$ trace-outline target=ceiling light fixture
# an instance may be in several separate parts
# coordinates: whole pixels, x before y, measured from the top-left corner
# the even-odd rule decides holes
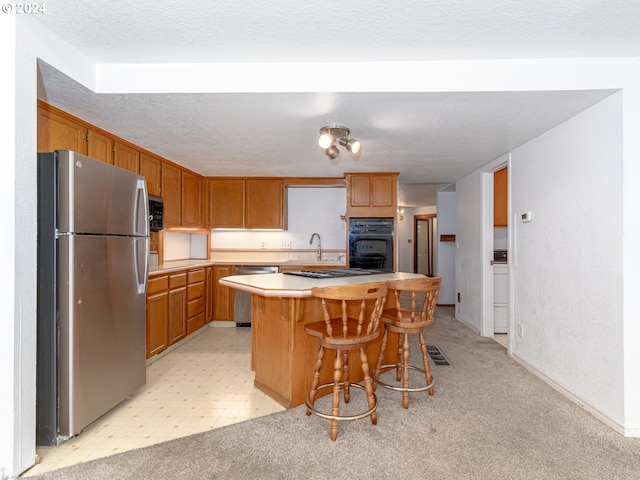
[[[335,145],[335,141],[338,140],[338,144],[344,147],[353,154],[357,154],[360,150],[361,146],[361,141],[349,137],[350,131],[348,127],[337,125],[333,125],[329,126],[325,126],[320,129],[320,135],[318,139],[318,143],[328,157],[332,160],[339,156],[339,150]]]

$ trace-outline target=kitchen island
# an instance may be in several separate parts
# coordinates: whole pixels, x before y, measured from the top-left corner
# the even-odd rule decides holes
[[[303,404],[306,393],[310,387],[319,347],[319,339],[305,333],[304,326],[308,323],[323,319],[320,300],[311,296],[312,287],[337,286],[422,277],[424,275],[409,273],[387,273],[325,279],[315,279],[280,273],[263,275],[245,275],[225,277],[219,280],[220,284],[252,294],[252,336],[251,367],[255,374],[255,386],[288,409]],[[319,383],[331,382],[333,378],[333,361],[324,363]],[[379,340],[368,345],[367,352],[371,370],[375,365],[379,348]],[[351,374],[352,381],[359,381],[361,376],[360,368],[353,368]],[[350,365],[359,365],[358,352],[350,352]],[[390,335],[388,351],[395,352],[397,339]],[[391,302],[391,291],[386,301]]]

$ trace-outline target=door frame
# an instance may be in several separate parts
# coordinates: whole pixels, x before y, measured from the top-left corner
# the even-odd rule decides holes
[[[417,233],[418,227],[418,221],[424,221],[436,218],[438,214],[414,214],[413,217],[413,273],[417,273],[417,268],[418,246],[418,237]],[[435,248],[435,242],[433,242],[433,248]],[[435,265],[432,265],[432,266],[435,271]],[[432,250],[431,255],[435,254]]]

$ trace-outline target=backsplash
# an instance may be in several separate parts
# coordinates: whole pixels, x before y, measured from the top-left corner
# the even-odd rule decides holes
[[[191,259],[206,259],[208,246],[207,243],[207,236],[200,234],[193,234],[173,232],[164,232],[164,261]]]

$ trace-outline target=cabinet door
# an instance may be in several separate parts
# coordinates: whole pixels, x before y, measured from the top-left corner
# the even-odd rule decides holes
[[[286,229],[284,219],[284,188],[282,179],[246,179],[245,184],[245,192],[246,196],[245,207],[245,228],[254,229],[254,228],[269,229]]]
[[[135,149],[117,141],[115,141],[114,159],[113,164],[118,167],[128,170],[135,173],[139,173],[139,152]]]
[[[362,176],[352,176],[349,180],[349,202],[352,207],[366,207],[370,206],[370,179],[368,175],[364,175]]]
[[[182,199],[181,190],[181,170],[173,165],[163,162],[162,169],[162,195],[164,206],[164,221],[166,226],[181,226]]]
[[[507,203],[508,191],[508,170],[506,167],[500,170],[499,170],[494,173],[494,227],[507,227],[508,223]]]
[[[161,160],[144,153],[140,153],[139,173],[145,177],[147,185],[148,194],[158,197],[161,197]]]
[[[43,108],[38,107],[37,131],[37,152],[50,152],[56,150],[70,150],[87,155],[87,149],[86,134],[87,128],[82,124]]]
[[[233,266],[214,266],[214,320],[233,320],[233,291],[228,287],[219,284],[219,279],[231,275],[233,271]]]
[[[157,294],[147,297],[147,307],[146,320],[147,324],[146,335],[146,358],[149,358],[159,353],[167,348],[168,344],[167,330],[168,310],[168,291]]]
[[[393,207],[396,202],[396,198],[395,177],[387,175],[373,175],[371,178],[372,191],[371,200],[372,207]]]
[[[243,179],[207,179],[208,208],[208,213],[207,226],[210,228],[244,228],[244,223],[245,183]]]
[[[213,267],[206,267],[205,292],[205,323],[209,323],[213,320],[214,298],[214,288],[215,286],[213,272]]]
[[[181,287],[169,291],[169,315],[168,319],[169,341],[169,345],[173,344],[185,337],[187,333],[186,324],[186,309],[187,287]]]
[[[182,171],[182,226],[195,227],[200,227],[203,225],[202,218],[202,177],[187,171]]]
[[[92,158],[102,161],[113,166],[114,160],[114,140],[108,136],[89,128],[88,133],[88,146],[87,155]]]

